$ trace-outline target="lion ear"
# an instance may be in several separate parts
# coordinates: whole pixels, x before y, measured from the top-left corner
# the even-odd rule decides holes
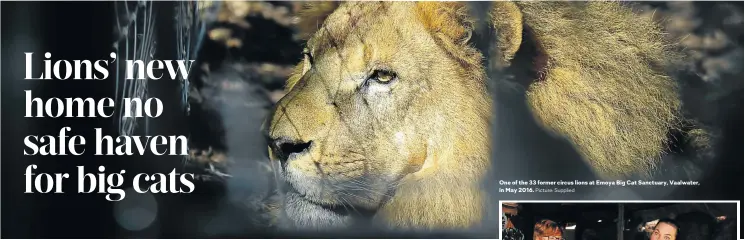
[[[329,1],[317,2],[313,1],[304,4],[303,8],[298,13],[295,19],[295,24],[300,37],[305,40],[309,39],[314,33],[318,31],[328,16],[338,8],[341,2],[336,1]]]
[[[430,32],[437,34],[450,40],[454,43],[460,45],[467,44],[471,36],[473,28],[473,20],[469,18],[467,5],[460,2],[423,1],[416,3],[416,14],[419,19]]]
[[[508,1],[498,1],[493,3],[490,14],[492,26],[496,32],[497,44],[499,51],[498,61],[503,66],[509,66],[516,62],[526,63],[525,61],[530,62],[531,70],[535,75],[532,81],[541,81],[545,79],[549,58],[541,40],[534,34],[530,24],[526,23],[523,10],[519,3]]]
[[[490,12],[491,21],[497,33],[497,46],[501,53],[501,61],[507,65],[514,57],[521,45],[523,38],[523,18],[522,13],[518,7],[514,2],[506,1],[498,1],[493,3],[491,14]]]
[[[469,47],[469,41],[472,35],[474,27],[474,22],[469,13],[468,4],[461,2],[424,1],[420,2],[416,2],[415,9],[416,15],[419,20],[432,35],[437,43],[440,45],[462,64],[469,66],[479,65],[481,61],[481,55],[476,49]]]
[[[470,16],[467,4],[460,2],[439,2],[427,1],[423,2],[417,2],[417,14],[423,25],[441,39],[444,38],[450,41],[443,41],[448,49],[457,49],[460,47],[468,45],[474,28],[474,23]],[[521,46],[523,39],[523,16],[521,10],[514,2],[506,1],[497,1],[493,3],[490,13],[490,20],[497,34],[497,44],[501,54],[500,61],[504,64],[508,64],[514,58]],[[456,54],[462,60],[473,63],[477,63],[480,59],[475,57],[471,52]]]

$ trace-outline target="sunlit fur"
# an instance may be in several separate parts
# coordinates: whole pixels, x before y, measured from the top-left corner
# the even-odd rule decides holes
[[[462,228],[474,226],[481,221],[485,198],[478,185],[489,167],[489,122],[491,115],[491,102],[487,89],[481,54],[469,42],[473,26],[464,2],[365,2],[315,3],[308,4],[300,16],[298,25],[301,35],[309,37],[307,44],[314,58],[301,61],[287,83],[288,94],[279,102],[271,119],[270,138],[282,137],[314,144],[309,153],[289,162],[282,177],[317,203],[331,205],[345,204],[374,211],[376,219],[392,227],[409,228]],[[667,129],[675,127],[679,106],[675,83],[663,72],[677,56],[663,43],[661,32],[650,19],[640,19],[615,2],[497,2],[492,12],[493,25],[496,29],[503,62],[509,62],[524,42],[522,32],[529,31],[546,59],[539,78],[529,86],[528,100],[537,120],[549,129],[571,140],[590,165],[604,177],[622,176],[649,170],[664,151]],[[398,74],[399,80],[390,86],[378,85],[365,87],[363,78],[377,66],[384,66]],[[316,217],[307,215],[292,219],[296,225],[320,228],[335,222],[325,217],[322,209]]]
[[[630,10],[614,2],[565,3],[557,2],[544,2],[539,4],[519,3],[525,25],[529,26],[540,47],[548,57],[545,72],[545,79],[531,85],[528,92],[528,100],[536,118],[549,128],[569,138],[591,166],[604,177],[622,177],[634,173],[646,174],[660,159],[667,145],[667,133],[679,120],[680,101],[678,96],[676,83],[664,72],[681,58],[663,40],[663,34],[658,26],[650,19],[642,19],[634,15]]]

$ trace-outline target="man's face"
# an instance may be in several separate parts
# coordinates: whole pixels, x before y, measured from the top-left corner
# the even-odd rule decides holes
[[[563,240],[563,237],[559,235],[560,236],[544,236],[540,239],[543,240]]]
[[[675,240],[676,238],[676,234],[677,230],[676,227],[670,224],[663,222],[657,224],[653,232],[652,233],[650,240]]]

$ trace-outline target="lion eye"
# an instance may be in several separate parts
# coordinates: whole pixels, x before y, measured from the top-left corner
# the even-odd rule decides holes
[[[380,83],[387,84],[391,82],[396,78],[396,74],[394,72],[386,70],[375,70],[371,76],[371,78]]]

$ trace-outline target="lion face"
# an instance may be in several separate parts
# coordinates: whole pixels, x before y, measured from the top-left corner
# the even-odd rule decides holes
[[[281,166],[281,176],[286,183],[286,215],[300,225],[349,223],[352,219],[351,212],[375,211],[394,195],[398,183],[406,176],[432,165],[434,142],[446,141],[448,128],[445,124],[448,115],[453,114],[463,102],[457,98],[468,95],[468,87],[475,84],[461,83],[464,79],[458,75],[466,70],[456,68],[457,62],[440,49],[423,25],[413,14],[414,3],[370,3],[344,4],[329,15],[324,24],[308,41],[303,60],[293,78],[297,79],[285,97],[279,101],[272,117],[269,135],[273,141],[270,147],[273,157]]]

